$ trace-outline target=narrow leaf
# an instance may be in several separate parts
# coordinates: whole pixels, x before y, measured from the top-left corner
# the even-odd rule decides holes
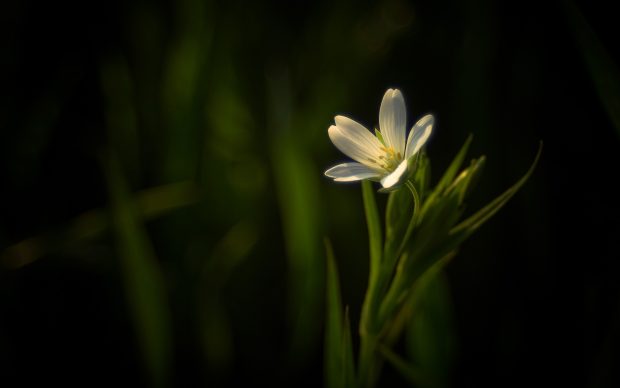
[[[271,136],[271,156],[287,251],[289,292],[288,311],[292,329],[289,342],[291,349],[289,359],[291,368],[303,368],[316,349],[321,333],[317,318],[322,311],[325,270],[321,244],[321,207],[318,175],[305,145],[293,128],[291,121],[296,109],[291,104],[291,89],[286,77],[273,79],[269,86],[269,115],[270,125],[273,129]]]
[[[407,227],[412,216],[413,206],[412,195],[407,189],[402,189],[390,193],[388,199],[386,209],[386,221],[385,228],[386,230],[384,255],[386,256],[383,260],[389,260],[387,256],[389,256],[398,248],[405,234]]]
[[[327,262],[326,293],[326,321],[324,351],[324,370],[325,386],[328,388],[339,388],[344,386],[344,381],[342,347],[344,341],[342,307],[340,293],[338,274],[332,247],[329,241],[326,238],[325,242]]]
[[[343,359],[344,387],[354,387],[356,383],[355,372],[354,359],[352,345],[351,326],[349,316],[349,311],[348,306],[345,311],[343,327],[343,338],[342,347],[341,351]]]
[[[477,182],[480,176],[486,161],[485,156],[482,156],[478,159],[472,160],[470,166],[461,173],[447,190],[448,193],[452,191],[457,195],[459,204],[463,204],[466,197],[471,191]]]
[[[429,188],[430,178],[431,176],[430,161],[424,150],[417,155],[417,159],[415,165],[415,169],[411,178],[414,184],[417,189],[422,200],[426,197],[427,192]]]
[[[113,156],[106,160],[105,169],[111,205],[111,218],[121,262],[121,269],[123,274],[128,302],[145,361],[153,386],[165,386],[169,376],[170,356],[171,350],[170,317],[164,283],[163,274],[155,258],[155,253],[146,232],[130,199],[130,194],[122,175],[120,164]]]
[[[541,142],[535,159],[525,175],[511,187],[480,210],[459,224],[451,230],[450,234],[457,234],[464,232],[468,235],[472,233],[504,206],[507,202],[523,185],[529,178],[533,172],[538,162],[542,151],[542,142]]]
[[[474,136],[470,134],[461,148],[449,166],[444,173],[444,174],[435,188],[435,192],[439,194],[453,182],[455,177],[463,162],[471,143]]]
[[[18,268],[31,263],[50,253],[69,250],[75,246],[86,243],[91,239],[102,235],[110,226],[109,217],[107,217],[107,209],[94,209],[81,214],[64,226],[56,226],[54,231],[48,232],[19,242],[7,248],[4,252],[0,253],[0,264],[10,268]],[[132,205],[137,211],[140,218],[144,220],[154,219],[179,208],[195,204],[199,199],[199,194],[194,184],[190,182],[180,182],[146,189],[132,195]]]

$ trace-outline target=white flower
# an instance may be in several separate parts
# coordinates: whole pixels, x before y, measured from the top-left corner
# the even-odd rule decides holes
[[[413,158],[427,141],[432,131],[434,120],[433,115],[426,115],[417,122],[406,138],[406,109],[404,99],[399,89],[388,89],[383,98],[380,108],[378,138],[363,126],[355,121],[343,116],[335,116],[335,125],[330,126],[328,133],[333,143],[341,152],[358,162],[350,162],[337,165],[327,170],[324,174],[338,182],[349,182],[367,179],[379,181],[385,190],[395,188],[406,181],[410,174],[410,167],[413,163]]]

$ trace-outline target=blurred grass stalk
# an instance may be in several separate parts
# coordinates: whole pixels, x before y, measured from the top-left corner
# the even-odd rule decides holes
[[[169,384],[172,345],[171,332],[171,320],[163,274],[157,262],[152,245],[134,207],[118,160],[111,154],[106,156],[104,163],[110,198],[112,223],[127,295],[130,311],[132,315],[152,385],[156,387],[165,387]]]
[[[290,291],[289,308],[290,322],[292,326],[291,345],[292,367],[297,368],[307,361],[317,348],[323,304],[324,262],[321,246],[321,211],[319,203],[318,177],[302,141],[304,128],[291,128],[292,117],[294,113],[287,72],[284,68],[272,69],[267,78],[269,95],[271,138],[271,153],[274,176],[277,188],[288,259],[288,287]]]
[[[199,288],[202,301],[199,318],[201,330],[203,347],[208,365],[212,373],[229,372],[234,356],[234,348],[233,333],[228,315],[221,297],[224,288],[234,271],[248,256],[258,241],[259,235],[256,225],[252,222],[243,220],[232,227],[218,243],[213,250],[210,260],[206,261],[202,270],[202,274]]]
[[[79,215],[58,231],[46,233],[23,240],[7,248],[0,256],[0,262],[4,267],[16,269],[32,263],[44,256],[60,252],[69,253],[78,246],[89,243],[93,239],[100,237],[111,228],[110,219],[108,215],[109,209],[94,209]],[[136,209],[141,220],[146,221],[157,218],[176,209],[195,204],[198,200],[198,191],[194,183],[185,181],[146,189],[132,194],[132,207]]]
[[[134,83],[128,66],[123,57],[119,56],[108,60],[101,67],[101,82],[105,97],[108,140],[108,148],[102,156],[102,165],[106,180],[109,196],[111,225],[123,277],[129,312],[132,318],[150,385],[157,387],[167,387],[170,383],[172,359],[172,321],[164,275],[148,235],[133,201],[129,182],[138,183],[142,177],[140,158],[140,138],[138,128],[138,112],[135,104],[134,91]],[[125,179],[125,166],[130,166],[130,180]]]

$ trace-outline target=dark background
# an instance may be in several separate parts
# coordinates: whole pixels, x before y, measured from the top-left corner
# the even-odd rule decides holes
[[[327,235],[335,245],[345,302],[357,318],[367,277],[367,243],[359,185],[337,185],[322,177],[324,169],[343,159],[325,133],[336,114],[346,114],[369,127],[376,125],[380,98],[389,86],[403,90],[410,122],[431,111],[438,121],[427,149],[437,178],[470,132],[475,136],[470,155],[486,154],[489,162],[469,209],[477,209],[516,181],[532,162],[540,139],[545,143],[542,158],[533,176],[511,202],[470,240],[447,270],[457,344],[451,374],[453,386],[618,386],[620,273],[617,239],[620,233],[616,184],[620,162],[620,83],[617,20],[611,9],[591,2],[387,1],[380,2],[272,1],[259,3],[183,1],[177,2],[7,2],[0,6],[0,249],[0,385],[9,387],[56,383],[91,386],[114,384],[149,386],[152,377],[139,332],[163,316],[168,324],[150,339],[162,344],[163,386],[230,386],[237,384],[284,386],[320,386],[323,279],[322,237]],[[194,182],[198,195],[189,203],[137,223],[137,237],[115,223],[124,208],[110,199],[126,185],[125,194],[178,182]],[[153,275],[163,291],[145,321],[134,317],[132,300],[144,279],[131,271]],[[76,234],[72,219],[96,208],[107,226],[91,237]],[[385,385],[405,385],[395,372],[386,367]],[[135,253],[144,259],[132,267],[122,262]],[[20,252],[10,247],[32,237]],[[132,252],[132,240],[147,246]]]

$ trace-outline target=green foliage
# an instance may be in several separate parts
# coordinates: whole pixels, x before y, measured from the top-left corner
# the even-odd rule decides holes
[[[331,244],[326,240],[327,273],[326,296],[326,326],[325,331],[324,354],[325,386],[328,388],[343,388],[355,386],[354,367],[351,336],[350,323],[348,315],[348,310],[343,312],[342,303],[340,297],[340,288],[338,276],[338,272]]]
[[[287,79],[273,80],[271,87],[271,117],[273,132],[271,142],[271,154],[275,182],[277,190],[287,252],[290,294],[288,307],[290,320],[292,324],[291,345],[289,360],[298,367],[306,362],[306,358],[315,348],[320,328],[316,318],[321,316],[321,291],[324,286],[324,269],[322,262],[320,229],[321,217],[319,198],[319,178],[308,154],[299,139],[292,134],[291,119],[293,108],[290,103]]]
[[[128,306],[133,316],[135,330],[139,339],[146,365],[153,386],[159,387],[168,385],[171,352],[170,317],[163,275],[155,257],[154,251],[146,232],[130,199],[130,194],[123,177],[120,165],[112,155],[106,162],[105,167],[111,205],[111,219],[120,260],[119,266],[124,278]]]
[[[481,209],[462,220],[466,203],[481,175],[486,160],[484,156],[472,160],[466,168],[460,170],[472,140],[470,135],[435,187],[429,190],[430,164],[424,152],[416,161],[416,170],[404,188],[390,193],[387,202],[385,221],[385,241],[381,250],[382,238],[377,207],[370,182],[363,182],[362,189],[369,234],[370,256],[370,270],[369,283],[360,320],[360,351],[358,369],[358,382],[361,387],[373,387],[379,380],[382,363],[385,359],[408,380],[422,387],[438,387],[447,385],[447,373],[452,361],[454,350],[450,297],[447,282],[442,271],[456,253],[461,243],[503,207],[531,176],[542,152],[542,143],[530,168],[516,183]],[[328,299],[334,299],[328,312],[334,321],[328,321],[328,329],[341,327],[342,318],[333,318],[343,310],[333,294],[336,289],[333,285],[328,288]],[[403,332],[407,333],[409,354],[415,364],[396,354],[392,348]],[[331,365],[326,371],[326,378],[333,382],[335,366]],[[336,358],[328,352],[343,352],[332,344],[325,357]]]
[[[449,298],[441,272],[462,243],[511,198],[531,173],[487,206],[464,219],[465,206],[486,163],[482,156],[464,167],[471,136],[433,188],[430,160],[422,150],[417,156],[411,186],[388,194],[385,216],[369,182],[363,184],[364,208],[368,227],[370,271],[359,327],[361,337],[359,366],[354,373],[351,322],[358,323],[341,304],[335,260],[330,255],[326,272],[320,240],[325,222],[321,203],[326,197],[319,176],[328,113],[345,101],[365,105],[364,94],[375,88],[383,69],[393,74],[426,74],[434,61],[396,61],[399,46],[425,42],[409,40],[424,23],[419,10],[399,1],[381,2],[366,8],[344,3],[298,14],[301,18],[274,24],[266,7],[256,6],[241,14],[236,5],[186,0],[165,6],[145,3],[120,6],[116,34],[123,44],[102,45],[99,61],[83,72],[57,48],[67,74],[78,74],[79,88],[58,75],[58,91],[38,77],[55,71],[42,71],[28,82],[15,82],[24,92],[9,94],[1,115],[3,127],[17,134],[22,129],[9,113],[25,96],[43,94],[36,109],[15,110],[42,130],[23,135],[33,150],[16,159],[11,153],[5,160],[17,178],[39,179],[24,166],[41,157],[52,158],[58,151],[111,149],[118,161],[105,161],[109,204],[94,196],[73,210],[81,212],[92,206],[102,206],[77,215],[65,212],[61,221],[53,214],[25,214],[25,225],[5,237],[1,263],[15,269],[47,256],[78,256],[89,271],[104,271],[115,262],[124,279],[123,291],[148,371],[154,381],[165,381],[167,372],[187,359],[171,360],[172,325],[177,346],[207,357],[189,362],[231,366],[235,355],[257,353],[311,361],[316,352],[323,307],[324,275],[328,275],[327,333],[336,338],[326,342],[327,360],[334,351],[339,357],[326,375],[343,374],[330,386],[371,385],[378,380],[383,357],[418,384],[450,360],[448,351],[435,354],[427,349],[450,331],[430,332],[437,321],[448,322]],[[576,18],[580,47],[594,50],[584,52],[598,91],[615,122],[617,71],[589,30]],[[280,316],[288,316],[291,331],[285,356],[243,338],[244,324],[233,319],[256,312],[277,317],[263,322],[252,338],[269,338],[269,330]],[[486,116],[483,98],[469,98],[471,92],[489,87],[485,72],[492,58],[472,40],[474,53],[462,51],[467,60],[462,82],[469,99],[452,104],[458,106],[481,105],[479,116]],[[246,282],[228,283],[246,263],[255,244],[261,247]],[[269,294],[248,298],[268,273],[266,284],[287,284],[277,291],[288,304]],[[392,346],[404,332],[411,341],[407,360],[394,352]],[[86,92],[82,82],[91,83],[92,74],[99,74],[101,90]],[[86,194],[99,191],[97,176],[84,182]],[[108,129],[103,136],[97,132],[102,112]],[[89,158],[69,156],[68,169]],[[248,304],[262,298],[269,301],[254,310]],[[42,233],[16,244],[22,233]],[[431,76],[447,80],[444,66]],[[291,27],[297,31],[282,42],[274,38],[288,35]],[[104,108],[84,101],[102,99]],[[55,144],[66,141],[75,145],[64,149]],[[209,379],[199,366],[195,375]],[[424,46],[411,51],[417,58]],[[16,57],[16,65],[30,62]],[[13,181],[4,182],[8,193]],[[481,88],[469,87],[483,80]],[[185,329],[189,320],[194,332]],[[107,247],[109,236],[115,249]],[[176,308],[171,317],[168,304]],[[63,195],[74,189],[68,184]],[[78,182],[84,177],[69,175]]]

